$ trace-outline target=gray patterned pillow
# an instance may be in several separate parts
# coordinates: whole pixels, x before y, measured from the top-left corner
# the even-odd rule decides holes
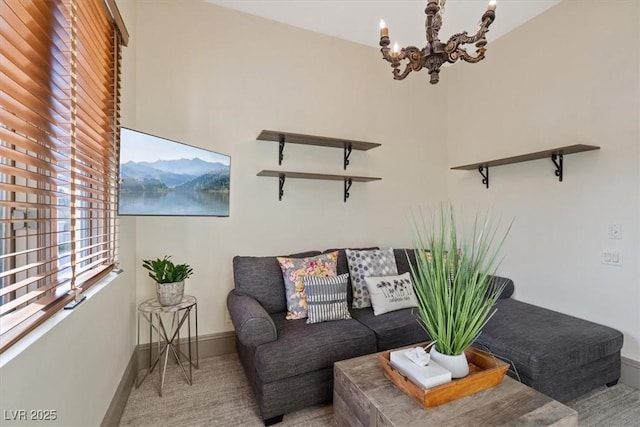
[[[363,308],[371,306],[370,297],[366,286],[365,277],[393,276],[398,274],[393,249],[388,248],[386,249],[360,251],[347,249],[346,253],[352,285],[353,295],[352,308]]]
[[[351,319],[351,316],[348,310],[347,297],[347,290],[348,274],[347,273],[333,277],[304,276],[304,285],[306,292],[308,313],[307,324],[316,323],[327,321]]]

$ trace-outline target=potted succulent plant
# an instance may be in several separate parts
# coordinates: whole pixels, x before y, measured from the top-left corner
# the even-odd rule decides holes
[[[170,256],[165,256],[161,259],[149,260],[143,260],[143,267],[149,271],[148,275],[156,282],[156,292],[159,303],[163,306],[172,306],[180,303],[184,294],[184,280],[193,274],[193,270],[188,264],[175,264],[170,260]]]
[[[454,379],[468,375],[468,366],[464,352],[476,339],[487,322],[496,311],[495,304],[505,286],[495,285],[491,279],[499,263],[498,254],[511,227],[499,236],[498,226],[490,221],[488,215],[481,217],[477,215],[469,233],[460,233],[452,205],[441,206],[439,218],[432,217],[430,221],[425,221],[424,216],[419,220],[414,217],[414,252],[416,256],[416,267],[410,268],[418,303],[418,320],[435,343],[431,350],[431,358],[451,371]]]

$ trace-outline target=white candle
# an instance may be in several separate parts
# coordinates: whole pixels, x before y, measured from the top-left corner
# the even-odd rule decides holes
[[[392,56],[397,57],[399,55],[400,51],[400,50],[399,46],[397,42],[395,42],[392,49]]]
[[[495,11],[496,7],[496,0],[490,0],[488,7],[488,11],[489,10]]]
[[[387,28],[385,23],[384,20],[380,19],[380,37],[388,36],[388,28]]]

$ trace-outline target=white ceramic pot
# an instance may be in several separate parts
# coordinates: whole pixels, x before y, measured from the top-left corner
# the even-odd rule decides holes
[[[170,283],[156,283],[156,290],[157,298],[161,306],[171,306],[176,305],[180,303],[183,297],[184,293],[184,279],[183,281]]]
[[[430,352],[431,356],[431,359],[452,373],[452,378],[462,378],[469,374],[469,368],[466,356],[464,352],[462,354],[453,356],[439,353],[433,345]]]

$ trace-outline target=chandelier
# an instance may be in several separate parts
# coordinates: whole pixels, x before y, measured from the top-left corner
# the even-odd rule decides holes
[[[402,80],[412,71],[419,71],[423,68],[427,68],[430,75],[430,84],[438,84],[440,68],[445,62],[454,63],[459,59],[472,63],[476,63],[484,59],[486,42],[485,34],[489,31],[489,27],[495,18],[496,0],[491,0],[486,11],[482,16],[480,27],[474,36],[469,36],[466,31],[455,34],[445,43],[441,42],[438,35],[442,25],[442,17],[446,0],[428,0],[425,12],[427,16],[425,25],[427,45],[421,50],[413,46],[400,49],[396,42],[391,50],[390,47],[389,31],[382,19],[380,23],[380,43],[383,59],[391,63],[395,80]],[[461,45],[475,43],[476,49],[476,55],[469,54]],[[404,70],[400,72],[401,61],[407,60]]]

